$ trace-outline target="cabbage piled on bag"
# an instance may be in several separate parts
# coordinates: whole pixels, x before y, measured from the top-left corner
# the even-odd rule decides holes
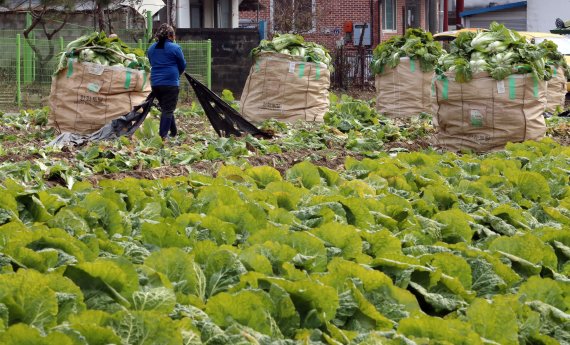
[[[547,39],[538,45],[545,53],[546,65],[553,70],[561,66],[564,71],[565,77],[570,80],[570,66],[568,65],[564,56],[558,49],[558,47],[556,43]]]
[[[553,70],[551,65],[547,64],[547,51],[538,45],[532,44],[515,31],[507,29],[504,25],[495,22],[490,25],[489,31],[469,32],[461,32],[456,39],[451,42],[449,54],[442,55],[438,62],[437,73],[454,72],[456,82],[469,82],[475,73],[487,72],[493,79],[502,80],[513,74],[525,74],[530,73],[540,80],[549,80],[552,76]]]
[[[60,53],[59,62],[56,73],[66,68],[69,58],[77,59],[81,62],[90,62],[106,66],[117,66],[150,71],[150,63],[143,50],[138,48],[130,48],[116,36],[107,37],[105,33],[94,32],[94,33],[83,36],[68,44],[64,52]]]
[[[258,56],[261,52],[274,52],[294,56],[302,57],[307,62],[313,62],[317,63],[321,62],[327,65],[330,70],[332,70],[332,59],[327,49],[320,45],[313,42],[306,42],[302,36],[295,34],[276,34],[272,40],[262,40],[259,46],[253,49],[252,53],[254,57]]]
[[[437,63],[438,59],[442,54],[443,50],[439,42],[434,41],[432,34],[421,29],[408,29],[403,36],[395,36],[380,44],[374,49],[373,58],[371,65],[371,70],[376,74],[382,73],[386,67],[394,68],[399,64],[402,57],[410,57],[408,58],[419,60],[421,71],[426,72],[433,71]]]

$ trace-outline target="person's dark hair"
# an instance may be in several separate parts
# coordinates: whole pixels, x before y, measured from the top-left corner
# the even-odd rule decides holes
[[[166,40],[174,36],[175,32],[174,33],[174,28],[170,25],[163,23],[159,28],[155,35],[155,37],[158,41],[157,48],[164,48],[164,47]]]

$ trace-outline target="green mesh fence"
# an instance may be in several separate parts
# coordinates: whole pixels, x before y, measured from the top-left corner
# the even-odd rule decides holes
[[[205,41],[183,42],[177,42],[181,47],[187,63],[186,72],[194,77],[209,87],[211,87],[211,40]],[[180,83],[180,92],[181,100],[187,101],[191,99],[195,99],[193,96],[193,92],[185,77],[182,77]]]
[[[32,34],[28,39],[24,38],[21,32],[4,30],[0,32],[0,86],[0,106],[27,108],[39,107],[47,105],[51,86],[51,78],[58,65],[59,54],[63,51],[68,43],[84,34],[89,33],[89,29],[61,31],[57,37],[49,40],[41,34]],[[181,46],[187,62],[187,67],[186,71],[210,87],[211,83],[211,41],[190,41],[176,42]],[[122,40],[131,47],[138,47],[144,50],[148,48],[144,34],[139,31],[118,33]],[[181,82],[181,100],[193,99],[193,94],[184,78]]]

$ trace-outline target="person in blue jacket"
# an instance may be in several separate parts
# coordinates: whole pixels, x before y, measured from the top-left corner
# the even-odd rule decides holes
[[[147,53],[151,66],[151,84],[152,90],[158,101],[161,111],[159,135],[165,140],[169,133],[172,137],[177,135],[177,129],[174,116],[174,112],[177,104],[179,91],[179,82],[181,74],[185,72],[186,62],[180,46],[174,42],[175,38],[175,32],[173,27],[167,24],[162,24],[154,37],[158,40],[150,46]]]

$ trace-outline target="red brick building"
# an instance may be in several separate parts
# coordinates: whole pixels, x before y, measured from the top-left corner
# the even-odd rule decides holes
[[[249,20],[253,22],[266,21],[266,32],[269,37],[278,32],[296,32],[302,34],[307,40],[316,42],[324,45],[331,50],[342,44],[347,48],[354,48],[360,37],[359,32],[355,30],[362,24],[369,25],[370,31],[364,37],[365,45],[376,46],[379,42],[397,34],[401,34],[409,27],[419,27],[435,32],[438,24],[436,14],[441,6],[441,0],[259,0],[260,10],[250,7],[248,11],[240,11],[240,20],[244,22]]]

